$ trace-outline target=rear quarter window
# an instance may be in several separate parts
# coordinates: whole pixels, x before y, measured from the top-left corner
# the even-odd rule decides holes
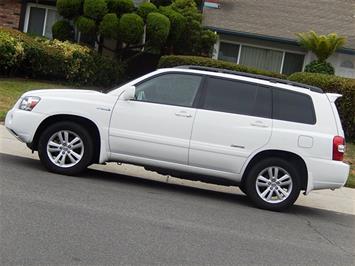
[[[313,103],[312,99],[309,95],[301,93],[286,90],[278,89],[273,89],[273,118],[275,119],[287,121],[312,125],[316,123],[316,117]]]

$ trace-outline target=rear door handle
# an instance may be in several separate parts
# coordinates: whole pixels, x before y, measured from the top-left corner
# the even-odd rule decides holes
[[[184,111],[180,112],[175,113],[175,116],[182,117],[191,118],[192,116],[192,115]]]
[[[251,126],[265,128],[269,127],[269,126],[260,121],[258,121],[250,123]]]

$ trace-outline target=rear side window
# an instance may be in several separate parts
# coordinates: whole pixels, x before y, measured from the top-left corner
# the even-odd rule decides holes
[[[270,88],[259,86],[255,84],[251,84],[233,80],[222,79],[209,77],[205,89],[204,102],[203,100],[202,108],[204,109],[238,114],[270,118],[271,118],[272,101],[271,90]]]
[[[295,92],[286,90],[274,89],[273,98],[274,107],[273,114],[273,118],[275,119],[308,124],[316,124],[316,118],[313,103],[311,97],[305,94]]]

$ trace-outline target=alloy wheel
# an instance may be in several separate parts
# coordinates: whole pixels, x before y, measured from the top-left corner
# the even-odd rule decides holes
[[[266,202],[274,204],[282,202],[288,198],[292,192],[292,188],[293,184],[291,175],[284,169],[280,167],[276,166],[271,166],[262,170],[258,175],[256,179],[256,183],[255,184],[257,193],[261,199]]]
[[[53,134],[49,139],[47,145],[47,154],[52,163],[59,167],[66,168],[71,167],[75,165],[83,158],[84,152],[84,144],[82,140],[78,134],[69,130],[62,130]]]

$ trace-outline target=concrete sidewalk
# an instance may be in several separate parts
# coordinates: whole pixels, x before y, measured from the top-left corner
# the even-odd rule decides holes
[[[342,188],[334,191],[328,190],[324,190],[312,191],[308,196],[301,195],[295,204],[297,205],[304,206],[355,215],[355,189],[346,188]],[[205,183],[179,179],[160,175],[152,172],[146,171],[141,167],[124,164],[120,165],[114,163],[110,163],[106,165],[94,165],[89,168],[121,174],[134,176],[157,181],[186,186],[195,187],[208,190],[219,191],[227,193],[243,194],[237,187],[228,187],[209,184]],[[0,153],[31,158],[38,160],[37,153],[32,154],[30,150],[22,143],[17,140],[7,131],[3,125],[0,125]]]

